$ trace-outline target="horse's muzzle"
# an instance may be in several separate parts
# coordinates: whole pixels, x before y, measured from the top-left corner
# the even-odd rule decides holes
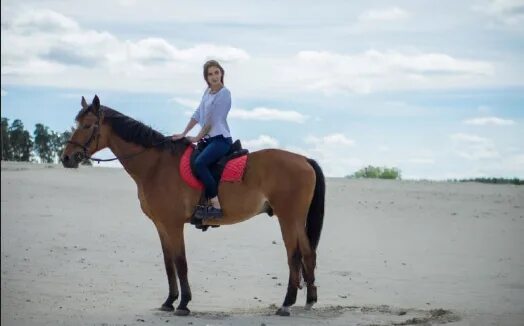
[[[83,153],[79,152],[77,152],[71,157],[67,155],[64,155],[61,160],[62,161],[62,165],[66,168],[78,168],[79,163],[83,160],[84,156]]]

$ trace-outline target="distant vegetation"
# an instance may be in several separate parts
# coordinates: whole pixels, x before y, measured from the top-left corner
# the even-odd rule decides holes
[[[399,169],[395,168],[379,167],[375,167],[370,165],[359,170],[352,175],[345,176],[348,178],[371,178],[388,179],[401,180],[401,172]]]
[[[456,179],[450,180],[448,181],[457,182],[477,182],[481,183],[498,184],[509,184],[520,185],[524,185],[524,180],[523,180],[516,178],[509,179],[507,178],[486,178],[482,177],[484,178],[478,178],[462,179],[458,180]]]
[[[58,163],[67,142],[72,135],[73,129],[58,133],[51,130],[46,126],[40,123],[36,124],[33,134],[26,130],[21,120],[15,119],[9,126],[9,119],[1,117],[1,159],[5,161],[19,161],[49,163]],[[87,165],[91,165],[91,161],[86,159],[82,164]]]

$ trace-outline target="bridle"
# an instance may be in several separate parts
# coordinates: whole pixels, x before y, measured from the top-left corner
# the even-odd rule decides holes
[[[102,162],[106,162],[118,160],[126,160],[135,157],[144,152],[149,148],[145,148],[140,151],[139,152],[120,157],[116,157],[109,159],[100,159],[89,156],[87,152],[89,147],[96,137],[96,146],[94,152],[96,152],[99,146],[100,130],[99,131],[100,121],[100,110],[97,116],[97,120],[94,125],[93,130],[89,138],[83,145],[77,142],[69,140],[66,143],[74,145],[82,148],[84,152],[76,152],[73,158],[76,162],[80,163],[82,160],[87,159],[94,161],[98,163]],[[153,148],[154,147],[171,140],[171,137],[166,137],[165,139],[157,143],[153,144]]]
[[[66,143],[74,145],[82,148],[84,152],[79,152],[75,153],[74,158],[75,161],[79,163],[83,160],[85,159],[89,159],[101,162],[102,160],[91,158],[87,153],[89,147],[95,138],[96,138],[97,141],[95,151],[95,153],[97,148],[98,150],[100,134],[99,130],[100,118],[100,112],[97,116],[97,120],[94,125],[94,127],[91,134],[89,138],[83,145],[77,142],[70,140],[69,139]]]

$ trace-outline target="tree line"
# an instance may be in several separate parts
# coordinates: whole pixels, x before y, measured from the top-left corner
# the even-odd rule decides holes
[[[16,119],[9,125],[9,118],[1,117],[1,159],[5,161],[21,161],[47,163],[59,163],[62,153],[66,146],[66,142],[70,139],[74,129],[72,128],[61,133],[50,130],[50,128],[38,122],[32,134],[24,128],[22,120]],[[81,164],[91,165],[91,160],[85,160]]]

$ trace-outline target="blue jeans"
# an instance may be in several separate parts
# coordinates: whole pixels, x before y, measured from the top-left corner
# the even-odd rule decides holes
[[[194,163],[197,176],[205,186],[205,194],[208,199],[217,196],[218,190],[218,185],[209,169],[211,165],[215,163],[227,153],[229,152],[232,144],[232,137],[224,137],[221,135],[208,138],[208,144],[200,154],[196,158]]]

